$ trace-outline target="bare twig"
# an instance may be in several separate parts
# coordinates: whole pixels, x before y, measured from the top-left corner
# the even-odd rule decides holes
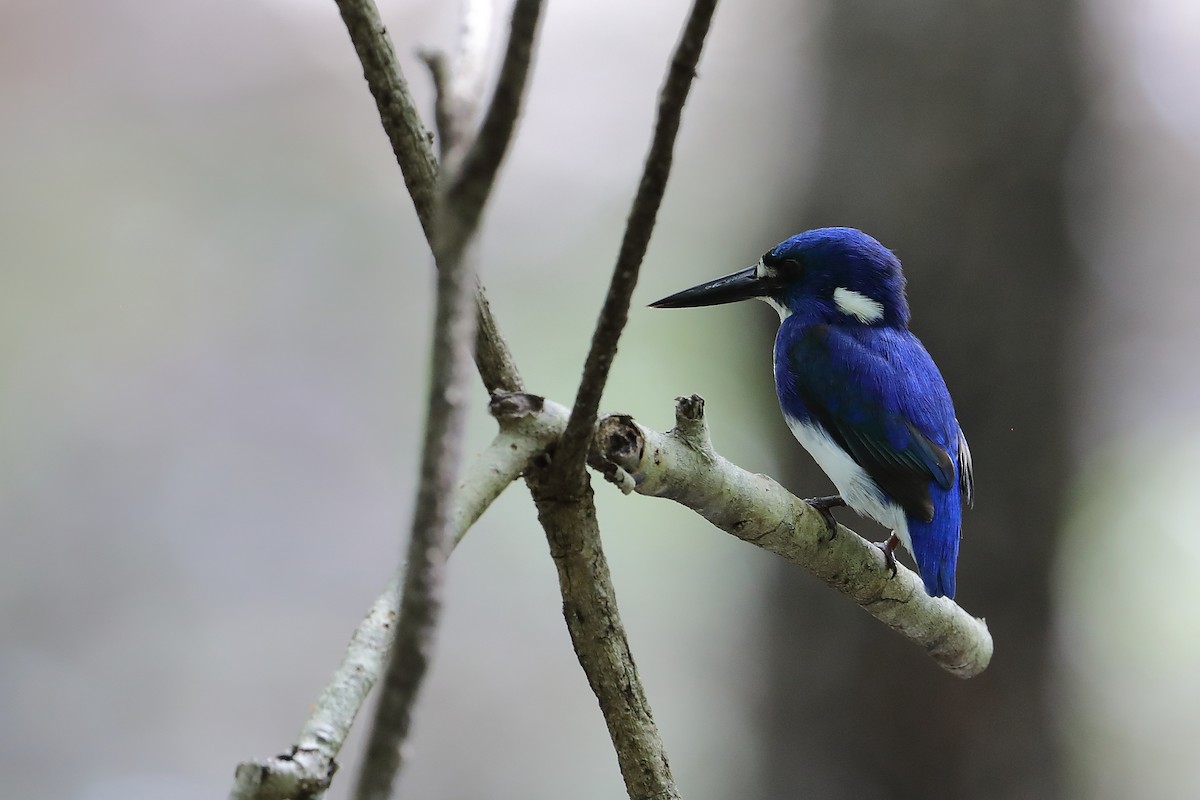
[[[450,67],[444,54],[438,51],[422,50],[417,53],[428,69],[435,91],[434,121],[438,136],[439,154],[442,161],[446,161],[447,151],[452,149],[455,140],[460,139],[455,128],[456,116],[451,109],[452,97],[450,86]]]
[[[584,465],[601,398],[622,331],[627,321],[630,302],[664,194],[672,162],[674,144],[684,105],[688,96],[717,0],[695,0],[675,51],[660,95],[657,122],[639,186],[631,210],[609,288],[593,337],[567,430],[557,451],[557,485],[562,491],[585,480]]]
[[[329,786],[340,750],[361,707],[385,666],[385,656],[391,645],[398,609],[400,579],[398,575],[389,582],[353,635],[341,663],[316,703],[295,744],[288,752],[269,759],[238,764],[230,800],[274,800],[278,798],[315,798]],[[527,395],[501,395],[494,399],[489,409],[500,424],[500,431],[486,450],[467,465],[450,523],[455,545],[502,491],[523,472],[530,459],[556,439],[565,427],[568,411],[565,407]]]
[[[418,55],[430,71],[435,90],[435,120],[442,162],[452,173],[471,141],[471,128],[479,112],[487,85],[487,56],[492,24],[494,0],[464,0],[456,62],[452,67],[442,52],[423,50]]]
[[[373,0],[335,0],[363,67],[364,75],[375,101],[382,124],[391,144],[427,239],[433,247],[433,222],[437,192],[438,165],[431,147],[431,138],[416,109],[390,40]],[[487,391],[520,391],[524,386],[510,350],[499,332],[482,287],[476,288],[477,324],[475,359]]]
[[[467,148],[461,173],[452,175],[437,204],[431,240],[439,269],[437,304],[431,359],[431,377],[421,475],[401,597],[401,610],[393,646],[355,794],[358,800],[386,800],[402,761],[401,746],[410,729],[413,705],[426,672],[440,610],[442,575],[452,544],[448,528],[450,502],[453,496],[465,421],[464,383],[475,319],[469,310],[472,290],[476,288],[471,261],[465,258],[513,131],[528,72],[541,0],[517,0],[513,13],[509,42],[496,91],[479,135]],[[468,97],[444,105],[459,113],[467,113]],[[470,87],[476,82],[469,78],[455,84]],[[469,46],[487,37],[462,40]],[[482,63],[482,58],[469,57],[467,63]],[[457,142],[447,152],[457,152]]]
[[[475,228],[491,188],[499,165],[507,149],[523,97],[541,10],[541,0],[516,0],[512,11],[510,35],[496,86],[478,135],[464,157],[461,170],[455,174],[447,190],[450,206],[460,212],[448,222],[466,229]],[[445,232],[448,242],[462,241],[455,229],[448,228]]]
[[[691,508],[722,530],[803,566],[897,632],[921,646],[940,666],[958,677],[969,678],[983,672],[990,660],[993,644],[985,622],[970,615],[948,598],[932,598],[926,593],[919,577],[902,566],[892,578],[879,549],[842,526],[831,539],[822,516],[768,477],[749,473],[714,452],[704,417],[702,399],[695,395],[677,400],[675,429],[664,435],[641,426],[626,416],[609,416],[600,421],[595,438],[600,457],[608,461],[607,477],[627,491],[668,498]]]
[[[477,315],[477,330],[475,346],[475,361],[483,383],[488,392],[516,392],[523,391],[525,387],[512,353],[498,327],[481,283],[476,293]]]
[[[427,239],[431,237],[436,199],[438,166],[430,146],[430,135],[422,123],[399,65],[392,43],[373,0],[335,0],[363,68],[365,78],[376,103],[380,118],[390,142]]]

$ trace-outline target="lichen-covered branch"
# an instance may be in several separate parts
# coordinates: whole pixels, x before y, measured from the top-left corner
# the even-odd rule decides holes
[[[291,750],[272,758],[238,764],[230,800],[271,800],[319,798],[328,786],[336,768],[336,759],[360,709],[383,670],[392,639],[398,611],[400,575],[390,581],[353,634],[342,661],[317,702]],[[499,396],[489,406],[501,429],[488,448],[467,464],[450,520],[455,545],[510,483],[522,474],[531,458],[555,441],[565,427],[568,411],[565,407],[528,395]]]
[[[926,593],[918,576],[901,566],[892,578],[879,549],[842,525],[832,539],[821,516],[769,477],[748,472],[726,460],[713,450],[704,418],[702,399],[695,395],[677,400],[676,427],[665,435],[641,426],[628,416],[614,415],[600,420],[595,439],[600,458],[607,462],[605,475],[625,491],[668,498],[687,506],[724,531],[804,567],[833,588],[851,598],[873,616],[926,650],[939,665],[958,677],[970,678],[985,670],[991,658],[993,645],[987,625],[945,597],[933,598]]]

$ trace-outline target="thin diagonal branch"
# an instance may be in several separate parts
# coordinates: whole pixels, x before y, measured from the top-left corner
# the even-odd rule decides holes
[[[624,491],[668,498],[691,508],[720,529],[808,569],[833,588],[851,598],[873,616],[923,648],[943,668],[962,679],[972,677],[986,669],[994,648],[987,626],[947,598],[931,598],[917,575],[901,566],[893,578],[878,548],[843,526],[832,539],[821,516],[768,477],[747,472],[713,451],[703,412],[703,400],[695,395],[677,400],[675,429],[664,435],[641,426],[625,415],[612,415],[601,420],[595,437],[598,456],[608,462],[607,477]]]
[[[467,148],[461,174],[442,173],[448,183],[439,194],[432,227],[432,245],[439,268],[437,302],[431,357],[431,375],[421,473],[401,595],[401,613],[355,794],[357,800],[387,800],[402,760],[401,746],[410,729],[413,705],[427,669],[440,610],[442,577],[452,544],[449,527],[449,511],[454,495],[465,427],[465,380],[476,316],[470,312],[470,298],[476,286],[472,261],[466,258],[497,173],[512,136],[526,82],[540,8],[540,0],[517,0],[499,82],[479,135]],[[445,106],[461,113],[468,112],[472,97],[456,98]],[[454,83],[473,92],[473,79]],[[471,56],[467,63],[485,63]],[[457,152],[457,141],[448,154]]]
[[[373,0],[335,0],[361,63],[368,86],[375,100],[381,121],[401,170],[419,220],[428,239],[432,232],[437,186],[438,165],[430,146],[430,135],[422,123],[396,56],[392,43]]]
[[[362,65],[365,79],[374,98],[383,127],[390,142],[427,240],[433,245],[433,229],[439,169],[431,145],[432,137],[424,125],[414,104],[392,44],[373,0],[335,0]],[[476,288],[477,326],[475,358],[482,380],[489,392],[522,390],[523,383],[511,353],[496,324],[482,286]]]
[[[695,0],[675,51],[660,96],[656,125],[642,175],[629,217],[609,288],[589,350],[567,430],[557,451],[558,475],[555,482],[562,489],[585,480],[584,466],[602,395],[622,331],[627,321],[630,302],[665,192],[672,162],[674,145],[684,107],[716,5],[716,0]]]
[[[681,114],[715,5],[715,0],[696,0],[676,50],[660,97],[659,118],[612,279],[566,431],[549,464],[534,465],[526,477],[557,568],[565,618],[575,651],[605,718],[630,800],[663,800],[679,797],[663,745],[638,673],[620,616],[601,540],[589,478],[584,467],[601,396],[636,281],[638,269],[647,248],[670,168],[671,154]]]
[[[390,580],[354,633],[342,661],[316,703],[291,750],[269,759],[240,763],[235,772],[235,782],[229,800],[274,800],[278,798],[315,798],[328,787],[337,766],[335,761],[360,709],[385,666],[385,657],[390,648],[399,608],[400,575]],[[565,407],[527,395],[498,396],[489,406],[501,429],[489,446],[466,466],[451,519],[452,541],[456,544],[503,490],[524,471],[529,460],[556,439],[565,427],[568,411]]]

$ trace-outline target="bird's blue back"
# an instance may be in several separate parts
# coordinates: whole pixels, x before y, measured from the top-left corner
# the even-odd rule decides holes
[[[930,595],[953,596],[961,523],[961,494],[959,486],[960,432],[946,384],[920,340],[904,328],[828,324],[795,313],[783,320],[775,344],[776,393],[786,416],[819,425],[872,476],[884,497],[903,508],[915,560]]]

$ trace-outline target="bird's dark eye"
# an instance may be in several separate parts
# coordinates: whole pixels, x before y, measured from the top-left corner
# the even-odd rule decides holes
[[[786,280],[791,281],[799,279],[803,272],[803,265],[801,261],[794,257],[778,258],[774,268],[781,277]]]
[[[762,263],[765,269],[778,281],[789,282],[797,280],[803,275],[803,264],[797,257],[790,255],[785,256],[774,252],[768,252],[762,256]]]
[[[801,263],[797,257],[790,255],[781,255],[772,251],[764,254],[761,259],[764,265],[772,268],[799,269]]]

